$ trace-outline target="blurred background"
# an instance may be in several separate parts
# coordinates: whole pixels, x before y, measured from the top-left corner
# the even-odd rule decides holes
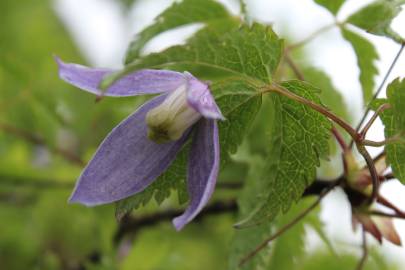
[[[151,23],[156,16],[174,1],[168,0],[42,0],[20,1],[2,0],[0,6],[2,13],[0,21],[0,250],[0,269],[189,269],[226,269],[233,224],[237,215],[227,214],[197,220],[180,233],[175,232],[169,221],[139,227],[121,241],[114,241],[118,228],[114,215],[114,205],[89,208],[78,205],[68,205],[67,200],[80,172],[106,134],[118,123],[135,109],[145,98],[106,99],[96,104],[94,97],[78,90],[59,80],[53,56],[57,55],[67,62],[75,62],[91,66],[121,68],[127,45],[135,34]],[[304,228],[306,233],[304,245],[305,256],[299,269],[332,269],[331,261],[339,261],[338,269],[346,269],[360,252],[361,236],[352,232],[350,210],[342,192],[336,191],[325,199],[322,205],[321,216],[332,244],[332,252],[325,252],[325,244],[311,228]],[[309,43],[303,48],[297,60],[323,70],[331,77],[334,87],[342,93],[353,123],[357,123],[364,108],[355,55],[349,44],[343,40],[337,29],[331,29]],[[318,29],[333,22],[335,18],[311,0],[246,0],[251,20],[272,24],[279,35],[291,42],[300,41]],[[405,269],[404,249],[384,242],[380,249],[371,238],[373,244],[371,269]],[[158,51],[171,45],[181,43],[198,29],[200,25],[192,25],[161,34],[147,45],[143,53]],[[380,56],[378,66],[380,73],[375,79],[378,84],[400,47],[388,39],[366,35],[374,43]],[[398,182],[391,182],[383,187],[384,194],[405,210],[405,190]],[[158,209],[162,210],[177,206],[175,200],[169,199],[159,207],[153,202],[135,212],[135,216],[143,216]],[[343,18],[371,1],[365,0],[347,0],[337,18]],[[342,172],[337,158],[325,164],[319,172],[332,178]],[[394,20],[393,28],[405,37],[405,13],[403,12]],[[405,57],[402,56],[388,81],[405,74]],[[239,13],[238,1],[222,1],[234,15]],[[378,123],[371,132],[370,139],[382,139],[382,126]],[[401,237],[405,242],[405,222],[395,221]],[[235,195],[234,191],[218,190],[215,196],[231,197]],[[374,155],[382,149],[371,149]],[[285,259],[289,259],[287,250]]]

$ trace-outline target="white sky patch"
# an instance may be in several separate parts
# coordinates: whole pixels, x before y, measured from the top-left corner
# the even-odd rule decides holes
[[[171,46],[184,44],[188,38],[189,38],[197,31],[204,27],[204,24],[200,23],[195,23],[197,24],[192,24],[176,28],[172,30],[162,33],[150,40],[142,50],[142,54],[145,55],[150,53],[157,52],[161,51]]]
[[[87,0],[83,1],[71,0],[55,0],[55,10],[65,25],[85,57],[91,65],[103,67],[118,67],[122,66],[122,58],[130,39],[126,32],[125,23],[121,7],[111,0]]]

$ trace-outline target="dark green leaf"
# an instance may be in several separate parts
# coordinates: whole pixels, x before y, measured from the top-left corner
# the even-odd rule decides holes
[[[374,81],[374,77],[378,74],[378,70],[375,62],[380,58],[373,44],[366,39],[355,33],[351,31],[346,28],[342,28],[342,32],[343,36],[352,46],[357,57],[357,61],[360,72],[359,78],[362,86],[363,93],[363,97],[366,104],[370,101],[371,97],[372,97],[375,84]]]
[[[328,153],[328,141],[330,134],[330,123],[324,116],[305,106],[289,99],[274,94],[272,97],[275,110],[275,120],[270,128],[272,141],[270,144],[270,151],[268,157],[266,170],[261,179],[267,184],[262,193],[263,200],[258,201],[258,208],[246,219],[238,224],[239,227],[245,227],[257,224],[265,220],[270,221],[274,219],[279,213],[288,211],[292,204],[300,199],[305,189],[314,179],[316,175],[316,168],[320,162],[319,157],[325,157]],[[298,81],[290,81],[282,84],[286,89],[315,102],[320,104],[319,94],[319,90],[306,83]]]
[[[394,32],[390,26],[393,19],[398,15],[401,10],[401,5],[405,3],[405,0],[377,0],[366,6],[350,16],[346,21],[368,32],[376,35],[387,36],[400,43],[401,43],[405,40],[395,32]]]
[[[255,87],[245,81],[233,78],[228,80],[216,83],[211,86],[217,103],[226,119],[226,121],[219,122],[219,131],[221,151],[221,163],[224,164],[227,159],[229,154],[234,154],[237,150],[238,145],[240,145],[245,135],[249,130],[250,126],[252,123],[261,106],[262,101],[262,97]]]
[[[384,103],[389,103],[392,107],[386,110],[381,114],[381,118],[385,127],[385,139],[395,136],[401,138],[399,142],[394,143],[390,143],[385,147],[387,155],[387,162],[391,165],[394,175],[401,183],[405,184],[405,111],[404,113],[405,105],[405,79],[401,80],[397,79],[388,86],[387,92],[388,100],[377,100],[373,106],[375,110],[380,105]]]
[[[209,69],[214,73],[221,72],[236,76],[244,77],[254,81],[270,82],[275,71],[278,66],[283,50],[283,43],[270,28],[259,24],[255,24],[251,27],[245,26],[237,27],[235,21],[227,21],[216,24],[212,24],[200,31],[185,45],[172,47],[162,52],[148,55],[127,66],[122,72],[106,78],[105,80],[110,83],[126,74],[142,68],[173,68],[178,69],[191,71],[196,76],[205,75]],[[202,75],[198,72],[199,68],[204,68]]]
[[[171,29],[193,23],[203,23],[208,24],[212,21],[222,20],[230,17],[230,16],[226,9],[222,5],[215,1],[209,0],[185,0],[181,2],[176,2],[157,17],[152,25],[146,28],[138,34],[128,48],[127,54],[125,62],[129,63],[136,59],[139,55],[140,51],[149,40],[160,33]]]

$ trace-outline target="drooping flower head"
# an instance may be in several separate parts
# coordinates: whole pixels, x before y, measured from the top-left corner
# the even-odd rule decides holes
[[[186,141],[192,136],[187,172],[187,182],[190,199],[189,205],[184,213],[172,221],[178,231],[196,216],[206,204],[211,196],[215,186],[219,168],[219,143],[217,119],[224,119],[210,92],[208,85],[186,72],[182,73],[173,71],[144,69],[125,76],[115,83],[104,92],[99,89],[99,84],[106,75],[111,74],[115,70],[89,68],[81,65],[64,63],[60,59],[56,59],[59,66],[59,76],[65,81],[81,89],[97,95],[120,97],[162,93],[144,104],[140,108],[115,127],[104,140],[93,157],[83,171],[70,198],[70,202],[76,202],[91,206],[109,203],[120,200],[142,191],[147,187],[168,168]]]
[[[372,205],[368,205],[363,203],[372,193],[372,182],[371,175],[367,167],[361,168],[352,154],[353,153],[345,153],[347,177],[347,184],[349,188],[359,193],[348,197],[352,207],[352,222],[353,230],[355,230],[358,225],[362,226],[363,230],[367,232],[371,235],[381,244],[383,238],[396,245],[401,246],[401,240],[395,228],[393,221],[391,217],[373,215],[373,211],[379,211]],[[377,175],[382,179],[384,173],[388,167],[386,160],[385,155],[381,155],[374,160]],[[395,211],[399,210],[383,197],[379,194],[376,202]]]

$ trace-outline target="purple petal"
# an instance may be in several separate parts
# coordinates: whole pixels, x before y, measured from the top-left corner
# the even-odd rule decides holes
[[[188,167],[188,190],[190,197],[190,203],[186,210],[181,216],[177,217],[172,221],[177,230],[180,230],[198,214],[207,203],[211,196],[214,190],[217,178],[219,167],[219,144],[218,129],[216,120],[201,119],[198,123],[192,143],[191,148]]]
[[[157,144],[151,141],[147,137],[147,127],[145,123],[145,116],[148,111],[161,103],[166,97],[166,95],[161,95],[144,104],[143,106],[113,129],[101,145],[92,159],[84,170],[77,183],[69,202],[78,202],[88,206],[103,204],[113,202],[127,197],[143,190],[150,184],[163,172],[167,169],[184,143],[188,136],[188,132],[185,133],[182,138],[177,141],[164,144]]]
[[[161,93],[174,90],[187,81],[184,74],[178,72],[165,70],[155,70],[145,69],[126,75],[115,83],[103,93],[99,88],[99,84],[105,76],[116,72],[116,70],[97,68],[91,68],[76,64],[69,63],[65,63],[58,58],[56,58],[59,68],[59,75],[61,79],[81,89],[97,95],[113,96],[118,97],[130,96]]]
[[[206,118],[213,119],[218,119],[225,120],[213,97],[210,92],[210,90],[207,84],[200,81],[194,77],[189,73],[184,73],[188,78],[189,87],[188,90],[188,94],[187,98],[188,102],[192,107]]]

